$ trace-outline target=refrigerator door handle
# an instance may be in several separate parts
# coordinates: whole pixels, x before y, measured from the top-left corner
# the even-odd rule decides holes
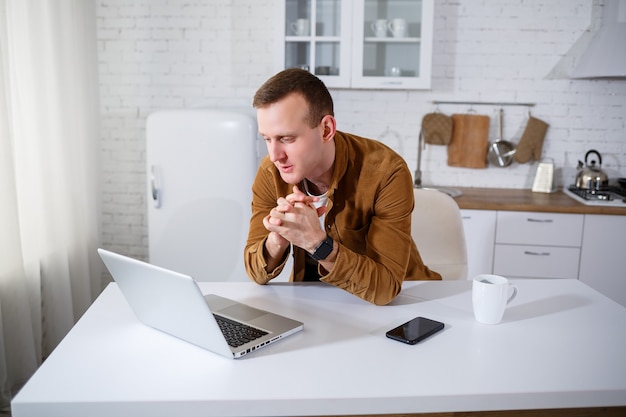
[[[161,191],[159,186],[158,175],[158,169],[155,165],[151,165],[151,174],[150,179],[151,189],[151,193],[155,208],[161,208]]]

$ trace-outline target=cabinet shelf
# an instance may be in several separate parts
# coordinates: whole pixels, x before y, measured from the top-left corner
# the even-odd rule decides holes
[[[367,43],[419,43],[422,39],[418,37],[392,38],[394,37],[385,38],[371,37],[367,37],[363,40]]]
[[[319,42],[337,42],[337,43],[341,42],[341,38],[333,36],[286,36],[285,39],[286,42],[310,42],[314,41]]]

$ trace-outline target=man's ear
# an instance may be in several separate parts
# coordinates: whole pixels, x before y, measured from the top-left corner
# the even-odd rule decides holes
[[[336,131],[336,122],[335,118],[331,115],[327,115],[322,118],[323,136],[324,141],[328,141],[334,138]]]

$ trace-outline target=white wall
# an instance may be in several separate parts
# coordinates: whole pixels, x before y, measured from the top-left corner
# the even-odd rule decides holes
[[[537,103],[531,114],[551,124],[544,144],[543,156],[552,158],[563,173],[563,183],[573,182],[577,160],[582,159],[587,149],[596,148],[603,156],[603,166],[611,177],[626,176],[626,80],[569,80],[562,75],[571,59],[565,55],[601,12],[601,2],[589,0],[450,0],[435,2],[435,24],[432,90],[426,91],[333,90],[339,129],[382,140],[404,155],[412,171],[416,168],[417,141],[422,115],[435,110],[432,100],[457,100]],[[275,26],[277,18],[272,0],[97,0],[102,119],[102,151],[104,174],[103,217],[103,245],[137,257],[147,257],[147,235],[145,191],[145,117],[154,110],[203,106],[249,106],[254,92],[274,71]],[[530,188],[535,169],[532,164],[514,165],[506,168],[468,169],[447,167],[446,147],[428,145],[422,160],[423,181],[427,184],[484,187]],[[526,107],[505,107],[504,112],[504,137],[517,141],[527,118]],[[474,106],[475,111],[491,116],[494,135],[496,107]],[[469,106],[440,106],[439,110],[447,114],[467,111]]]

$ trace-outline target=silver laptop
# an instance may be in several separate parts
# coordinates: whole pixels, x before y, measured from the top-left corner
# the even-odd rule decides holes
[[[98,249],[99,254],[134,312],[140,321],[147,325],[221,355],[232,358],[238,358],[303,329],[303,323],[272,313],[254,308],[238,302],[212,294],[204,296],[194,279],[188,276],[102,249]]]

